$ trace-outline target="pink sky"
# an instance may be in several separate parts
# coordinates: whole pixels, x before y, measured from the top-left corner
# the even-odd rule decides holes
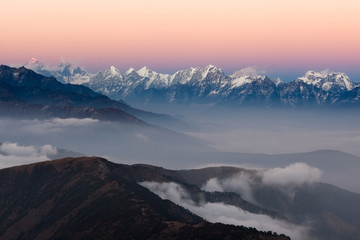
[[[194,1],[186,0],[179,1],[159,0],[101,0],[78,1],[74,0],[15,0],[2,2],[0,10],[0,64],[19,64],[27,62],[33,56],[46,63],[55,64],[62,59],[83,65],[89,69],[97,70],[109,65],[114,65],[122,70],[131,67],[140,67],[146,65],[158,71],[169,72],[191,66],[201,66],[213,64],[229,71],[249,66],[258,66],[262,68],[289,71],[296,69],[316,69],[331,68],[338,71],[347,71],[360,72],[360,0],[253,0],[249,1],[229,0],[198,0]]]

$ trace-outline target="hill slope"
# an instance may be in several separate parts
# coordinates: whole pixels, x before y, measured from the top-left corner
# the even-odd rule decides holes
[[[0,239],[215,239],[289,239],[284,236],[279,236],[275,234],[259,232],[254,229],[209,223],[167,200],[163,200],[145,188],[139,185],[129,177],[118,175],[119,171],[123,173],[127,166],[110,163],[104,159],[93,157],[69,158],[4,169],[0,171]]]

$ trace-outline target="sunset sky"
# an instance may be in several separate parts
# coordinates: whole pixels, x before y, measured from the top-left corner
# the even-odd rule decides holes
[[[53,65],[63,60],[81,65],[91,71],[97,71],[112,64],[123,71],[131,67],[139,68],[145,65],[159,72],[172,72],[192,66],[204,66],[210,64],[223,68],[226,73],[249,66],[256,66],[267,71],[270,76],[279,76],[283,78],[302,75],[308,69],[319,70],[328,69],[347,72],[354,81],[360,81],[360,0],[253,0],[249,1],[231,0],[183,0],[179,1],[159,0],[89,0],[85,1],[67,0],[13,0],[1,2],[0,11],[0,63],[16,65],[26,63],[30,58],[35,57],[42,62]]]

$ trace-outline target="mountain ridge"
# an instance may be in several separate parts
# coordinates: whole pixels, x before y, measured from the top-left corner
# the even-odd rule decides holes
[[[221,224],[212,224],[167,200],[162,199],[137,183],[118,174],[116,170],[125,167],[123,165],[111,163],[105,159],[96,157],[80,157],[78,158],[67,158],[2,169],[0,176],[0,220],[2,228],[0,230],[0,239],[142,239],[211,239],[215,238],[238,239],[290,239],[282,235],[272,233],[260,232],[254,229]]]

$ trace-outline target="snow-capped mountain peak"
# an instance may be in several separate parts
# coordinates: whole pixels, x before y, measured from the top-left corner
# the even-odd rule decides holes
[[[144,77],[148,77],[153,74],[155,74],[157,73],[151,70],[146,66],[145,66],[143,67],[137,71],[139,75],[140,76]]]
[[[266,76],[261,74],[266,72],[264,71],[258,70],[257,68],[253,67],[247,67],[236,71],[232,74],[229,76],[232,80],[231,81],[232,87],[230,88],[235,88],[240,87],[245,84],[251,83],[252,82],[258,80],[262,81],[266,79]]]
[[[304,76],[298,78],[299,81],[303,81],[303,82],[308,84],[311,85],[316,85],[320,83],[321,81],[325,76],[325,75],[319,72],[316,72],[312,70],[308,71],[307,71]]]
[[[204,68],[208,71],[214,72],[218,71],[222,72],[222,69],[210,64],[211,65],[209,65]]]
[[[274,80],[272,81],[276,84],[274,85],[278,85],[284,83],[279,77]]]
[[[208,65],[208,66],[201,68],[196,68],[195,72],[196,71],[202,72],[201,73],[202,77],[203,78],[199,80],[205,80],[208,76],[210,74],[218,74],[222,75],[224,74],[221,68],[218,68],[213,65]]]
[[[132,68],[130,68],[124,73],[127,75],[128,75],[134,72],[135,71],[136,73],[136,70],[135,69],[131,67]]]
[[[90,81],[91,75],[83,68],[79,66],[68,63],[62,61],[59,65],[55,66],[51,66],[45,65],[40,62],[35,58],[32,58],[25,66],[25,67],[45,76],[52,76],[54,77],[61,82],[65,83],[82,84]]]
[[[316,86],[326,91],[329,91],[330,89],[337,88],[344,90],[345,89],[349,91],[353,89],[355,87],[355,83],[351,81],[349,77],[344,73],[338,72],[323,72],[323,73],[312,71],[307,71],[304,76],[298,78],[296,81],[301,81],[307,84]]]
[[[168,74],[158,73],[152,70],[145,66],[144,67],[138,70],[137,73],[139,76],[144,78],[145,82],[144,81],[145,87],[145,89],[153,88],[166,87],[170,85],[171,83],[172,76]]]
[[[235,88],[240,87],[243,85],[251,83],[255,81],[264,81],[265,79],[269,79],[265,76],[258,76],[260,75],[253,76],[249,75],[246,75],[242,76],[234,78],[231,79],[231,85],[232,83],[231,89]]]
[[[329,73],[324,72],[320,73],[322,72],[318,72],[311,70],[307,71],[305,74],[305,76],[310,77],[323,77],[327,75]]]
[[[355,83],[351,81],[348,75],[344,73],[338,72],[333,72],[329,74],[328,73],[327,78],[328,82],[332,82],[333,83],[341,86],[345,88],[350,91],[351,90],[355,87]]]
[[[206,66],[206,69],[209,71],[215,72],[216,71],[221,70],[215,66],[210,64],[211,65]]]
[[[231,88],[233,88],[231,89],[239,87],[245,84],[253,82],[255,79],[248,75],[244,76],[242,76],[235,78],[234,77],[231,81],[231,86],[232,84]]]
[[[108,67],[104,72],[104,75],[112,76],[116,76],[121,75],[120,71],[115,67],[113,66]]]

